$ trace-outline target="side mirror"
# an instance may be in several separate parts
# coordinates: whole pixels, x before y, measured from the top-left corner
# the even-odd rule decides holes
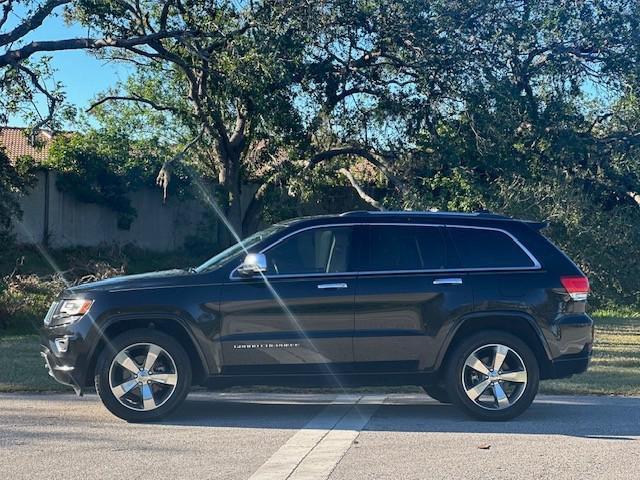
[[[261,253],[249,253],[245,258],[242,263],[237,270],[240,275],[247,276],[252,276],[258,274],[263,273],[267,271],[267,263],[265,255]]]

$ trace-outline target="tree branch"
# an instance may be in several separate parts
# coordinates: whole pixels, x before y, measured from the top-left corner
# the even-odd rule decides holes
[[[15,50],[10,50],[0,56],[0,67],[2,67],[22,61],[28,58],[35,53],[39,52],[84,49],[93,50],[97,50],[110,47],[115,48],[129,48],[154,42],[168,38],[175,38],[192,35],[198,32],[179,30],[173,30],[169,31],[160,31],[152,34],[139,36],[130,38],[104,38],[100,39],[92,38],[77,38],[49,41],[35,41]]]
[[[314,155],[308,162],[306,168],[312,168],[319,163],[339,156],[348,155],[358,156],[365,159],[380,170],[397,190],[402,193],[406,193],[407,189],[404,182],[394,173],[384,157],[371,149],[360,146],[344,146],[342,147],[336,147]]]
[[[3,9],[2,16],[0,19],[0,29],[5,24],[8,18],[9,14],[12,10],[12,1],[14,0],[7,0],[6,4],[2,7]]]
[[[172,168],[172,164],[183,159],[186,154],[201,138],[204,132],[202,129],[193,139],[186,144],[182,150],[169,160],[165,161],[158,174],[156,180],[156,184],[163,189],[163,203],[166,203],[168,196],[168,188],[170,181]]]
[[[113,95],[111,96],[106,96],[95,102],[85,111],[88,113],[90,112],[95,108],[107,102],[112,101],[131,101],[145,104],[150,106],[154,109],[160,111],[169,111],[177,114],[179,110],[173,107],[169,106],[161,105],[151,100],[142,97],[136,96],[123,96]]]
[[[47,116],[40,119],[32,128],[29,140],[32,145],[34,144],[39,130],[52,121],[58,103],[62,101],[62,98],[51,93],[46,88],[39,80],[37,74],[22,64],[17,64],[12,66],[28,76],[33,86],[44,95],[47,97],[47,103],[48,111]]]
[[[341,168],[337,171],[344,175],[349,181],[360,197],[364,201],[375,208],[381,211],[385,210],[381,203],[370,196],[365,192],[350,172],[350,171],[345,168]]]
[[[56,7],[66,4],[71,3],[72,0],[49,0],[41,6],[31,17],[28,18],[22,23],[9,32],[4,34],[0,34],[0,47],[16,41],[40,26]],[[5,21],[8,14],[7,8],[11,8],[9,3],[5,8],[5,12],[2,16]]]

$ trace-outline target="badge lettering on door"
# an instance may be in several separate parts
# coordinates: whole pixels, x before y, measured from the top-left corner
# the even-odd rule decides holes
[[[250,344],[234,344],[232,349],[263,349],[286,348],[299,348],[301,343],[252,343]]]

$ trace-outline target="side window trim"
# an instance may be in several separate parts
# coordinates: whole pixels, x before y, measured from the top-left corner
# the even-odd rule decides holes
[[[535,256],[512,234],[503,229],[491,227],[449,224],[440,223],[436,224],[423,223],[379,222],[372,223],[366,222],[355,222],[353,223],[344,223],[317,225],[310,226],[295,230],[263,248],[259,253],[265,253],[283,241],[298,233],[312,229],[336,227],[353,227],[353,241],[352,249],[356,244],[355,253],[362,252],[362,245],[360,241],[363,234],[368,238],[371,225],[426,227],[440,227],[444,230],[451,228],[460,228],[486,230],[501,232],[509,237],[532,261],[534,265],[519,267],[494,267],[466,268],[461,265],[457,268],[404,270],[388,271],[376,271],[362,270],[363,255],[358,253],[356,263],[357,267],[355,271],[328,273],[265,275],[266,278],[286,278],[319,277],[350,275],[369,275],[415,273],[422,273],[429,274],[433,273],[464,272],[505,271],[540,270],[542,266]],[[229,273],[229,280],[244,280],[236,273],[239,265]],[[449,235],[445,235],[447,249],[450,245],[455,248],[453,241],[449,242]],[[368,247],[365,257],[368,262]],[[366,227],[363,233],[362,227]]]

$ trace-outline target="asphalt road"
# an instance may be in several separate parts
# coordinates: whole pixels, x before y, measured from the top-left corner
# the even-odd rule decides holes
[[[450,479],[454,478],[477,479],[640,479],[640,398],[540,396],[530,410],[518,419],[505,423],[473,422],[452,407],[436,403],[424,395],[346,395],[222,393],[194,393],[174,416],[160,423],[140,425],[128,424],[110,415],[93,395],[82,398],[58,394],[0,394],[0,478],[9,480],[49,478],[242,479]]]

